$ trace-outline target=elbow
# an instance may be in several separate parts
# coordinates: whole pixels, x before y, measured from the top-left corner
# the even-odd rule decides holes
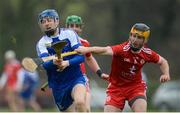
[[[164,57],[163,59],[163,64],[167,64],[168,66],[168,62]]]
[[[162,67],[166,66],[164,67],[169,67],[168,61],[164,58],[162,56],[160,62],[159,61],[160,66],[164,66]]]
[[[91,61],[94,57],[92,55],[88,57],[86,55],[85,57],[85,61]]]

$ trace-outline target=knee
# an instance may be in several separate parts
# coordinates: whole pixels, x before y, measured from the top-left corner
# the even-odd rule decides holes
[[[79,112],[86,112],[87,111],[86,108],[85,101],[83,100],[76,100],[78,101],[74,101],[76,111]]]
[[[146,101],[137,101],[139,102],[135,102],[132,106],[133,111],[138,112],[146,112],[147,110],[147,105]]]
[[[86,103],[85,105],[85,100],[81,99],[77,100],[75,102],[76,107],[85,107]]]
[[[134,108],[133,111],[136,112],[146,112],[147,111],[145,107],[140,107],[138,108]]]

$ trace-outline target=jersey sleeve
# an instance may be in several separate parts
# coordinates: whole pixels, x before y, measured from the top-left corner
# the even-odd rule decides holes
[[[80,40],[82,45],[85,47],[90,47],[90,44],[87,40],[83,41]],[[90,57],[91,55],[91,53],[86,53],[85,55],[86,57]]]
[[[40,40],[37,44],[36,46],[36,50],[39,57],[42,57],[42,54],[48,54],[48,52],[44,42],[42,41],[44,40]]]
[[[109,47],[111,47],[113,52],[113,56],[121,56],[123,49],[121,45],[116,45],[112,46]]]
[[[146,58],[147,62],[151,63],[149,62],[156,63],[159,61],[160,57],[161,56],[154,51],[152,50],[151,49],[147,56],[147,60]]]
[[[67,31],[69,32],[68,36],[69,34],[68,38],[70,42],[72,48],[74,49],[78,48],[81,44],[79,38],[77,37],[79,37],[77,33],[72,30]]]
[[[40,57],[40,58],[49,56],[49,54],[45,44],[45,41],[41,39],[37,44],[36,47],[36,49],[38,57]],[[50,61],[45,62],[41,65],[47,70],[55,67],[55,65],[54,65],[52,60]]]
[[[83,62],[84,62],[84,56],[82,55],[75,55],[75,57],[73,57],[73,58],[69,60],[69,64],[72,65],[78,65]]]
[[[155,52],[156,51],[151,50],[151,54],[149,56],[148,62],[158,63],[157,62],[159,61],[160,57],[160,55]]]

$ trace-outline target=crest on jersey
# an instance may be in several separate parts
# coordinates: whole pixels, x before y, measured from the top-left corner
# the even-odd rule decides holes
[[[46,48],[47,47],[51,47],[51,43],[45,43]]]
[[[141,59],[140,62],[142,64],[146,63],[145,62],[144,59]]]
[[[124,58],[125,63],[126,62],[130,62],[130,59],[128,58]]]

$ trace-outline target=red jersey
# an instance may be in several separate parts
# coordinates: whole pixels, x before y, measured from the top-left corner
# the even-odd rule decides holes
[[[21,67],[21,66],[19,62],[15,60],[16,61],[13,61],[10,63],[5,64],[4,69],[4,73],[6,74],[7,78],[6,86],[9,88],[14,89],[16,85],[17,81],[17,73]]]
[[[128,41],[121,44],[113,46],[111,46],[113,53],[113,57],[111,67],[110,79],[110,83],[114,84],[115,85],[121,86],[123,85],[127,85],[135,83],[141,83],[142,81],[141,71],[144,64],[148,62],[158,63],[156,62],[158,62],[160,58],[159,54],[158,54],[150,49],[146,47],[142,47],[142,49],[137,53],[132,53],[131,49],[130,48],[130,44]]]
[[[90,44],[87,40],[80,38],[79,37],[81,44],[85,47],[89,47],[90,45]],[[81,70],[83,74],[83,76],[86,72],[85,65],[85,63],[81,63],[80,66],[81,66]],[[87,53],[86,52],[85,57],[90,57],[91,55],[91,53]]]

